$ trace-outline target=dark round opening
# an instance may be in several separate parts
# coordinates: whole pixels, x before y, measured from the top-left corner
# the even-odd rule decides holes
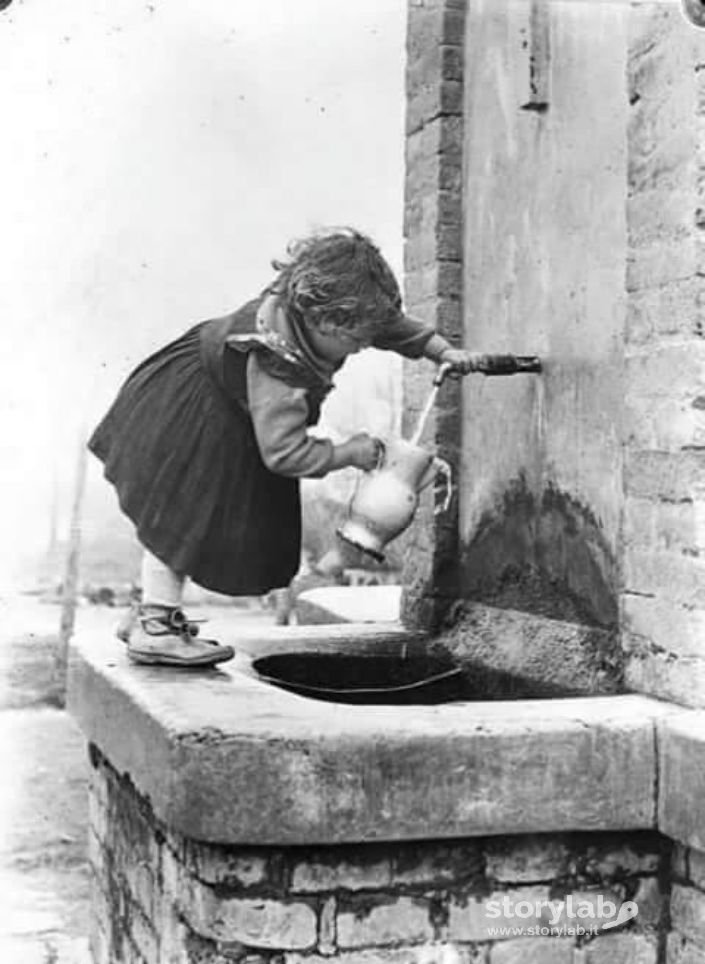
[[[255,661],[253,666],[260,677],[285,689],[323,701],[363,704],[430,704],[466,699],[462,670],[449,658],[442,656],[415,656],[404,658],[393,656],[368,656],[294,653],[264,657]]]
[[[398,656],[303,653],[290,653],[263,657],[254,661],[253,668],[261,679],[299,695],[329,702],[357,704],[422,705],[467,701],[538,699],[582,694],[558,688],[551,684],[517,676],[476,663],[458,663],[452,657],[441,654]]]

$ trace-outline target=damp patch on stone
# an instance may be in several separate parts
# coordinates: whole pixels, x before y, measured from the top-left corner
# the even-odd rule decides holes
[[[540,494],[532,491],[523,475],[512,482],[494,506],[483,514],[468,542],[462,546],[459,577],[460,597],[536,613],[544,616],[610,628],[618,624],[618,579],[616,561],[601,524],[590,509],[568,494],[549,484]]]

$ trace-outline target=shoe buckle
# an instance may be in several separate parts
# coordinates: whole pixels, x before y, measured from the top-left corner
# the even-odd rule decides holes
[[[185,638],[195,638],[200,633],[200,628],[198,624],[206,621],[202,619],[198,620],[187,619],[184,613],[181,609],[174,609],[169,614],[168,618],[170,626]]]

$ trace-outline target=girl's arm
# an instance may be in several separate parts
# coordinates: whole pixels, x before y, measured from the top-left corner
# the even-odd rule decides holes
[[[383,332],[376,337],[373,343],[374,347],[386,350],[392,350],[406,357],[413,358],[427,358],[438,364],[450,364],[451,371],[466,374],[473,370],[479,356],[463,349],[456,348],[430,326],[404,315],[397,321],[384,327]]]
[[[348,466],[370,469],[377,464],[380,443],[363,432],[338,445],[327,439],[314,437],[308,433],[308,403],[305,389],[293,387],[266,372],[259,364],[256,352],[249,354],[247,366],[248,405],[260,454],[266,466],[274,473],[291,477],[321,477],[332,471]]]
[[[461,349],[456,348],[440,335],[435,332],[425,345],[423,356],[433,361],[439,365],[443,364],[450,365],[450,371],[462,374],[466,374],[474,370],[479,360],[484,356]]]
[[[413,358],[430,357],[425,354],[426,348],[430,340],[438,337],[433,328],[407,316],[403,315],[391,323],[385,324],[381,330],[374,336],[373,347],[383,350],[391,350],[405,357]]]

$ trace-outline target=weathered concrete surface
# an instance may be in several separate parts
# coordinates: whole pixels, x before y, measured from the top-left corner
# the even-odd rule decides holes
[[[513,677],[522,684],[522,691],[534,696],[598,695],[622,691],[622,654],[619,637],[615,631],[581,623],[467,601],[453,607],[440,631],[429,640],[433,645],[451,654],[460,663],[487,675],[495,673]],[[376,622],[393,619],[399,603],[399,587],[326,587],[302,594],[303,607],[297,613],[299,623],[316,624],[350,623],[373,614]]]
[[[617,633],[599,627],[535,615],[523,611],[467,602],[456,607],[450,625],[433,639],[435,644],[450,652],[460,663],[486,671],[490,670],[511,676],[533,687],[536,695],[597,695],[622,691],[622,655]]]
[[[660,651],[647,645],[643,647],[632,637],[627,637],[626,644],[627,661],[625,679],[628,689],[633,692],[649,693],[662,700],[672,700],[681,705],[705,709],[705,660],[697,658],[679,658],[666,651]]]
[[[630,8],[624,4],[549,4],[548,109],[541,111],[522,109],[530,98],[531,3],[500,4],[471,0],[467,23],[465,139],[468,146],[464,187],[465,235],[465,344],[472,350],[539,354],[544,364],[543,375],[506,378],[470,377],[464,381],[460,531],[464,552],[460,576],[460,595],[499,602],[508,579],[517,608],[535,611],[534,574],[542,576],[545,599],[572,597],[584,618],[607,627],[616,623],[618,582],[617,560],[622,494],[621,472],[622,342],[626,248],[626,23]],[[526,573],[533,575],[524,599],[520,593]]]
[[[79,638],[70,689],[70,706],[88,739],[149,798],[157,816],[179,832],[196,839],[256,843],[293,843],[428,838],[573,829],[653,828],[655,819],[653,719],[665,711],[661,704],[634,696],[593,699],[452,704],[422,707],[344,706],[304,699],[231,670],[188,673],[177,670],[132,666],[118,643]],[[332,628],[298,634],[297,647],[308,637],[317,646]],[[266,639],[249,647],[263,653],[271,646]],[[282,633],[274,634],[272,646],[282,646]],[[357,628],[345,627],[349,638]]]
[[[299,651],[325,653],[334,653],[396,655],[408,651],[410,647],[425,647],[427,637],[421,633],[410,632],[394,621],[381,626],[371,623],[359,623],[348,620],[345,624],[318,626],[299,625],[285,627],[262,625],[244,630],[239,627],[237,632],[223,620],[219,626],[218,638],[230,644],[238,651],[255,658],[269,655]]]
[[[658,825],[661,832],[682,843],[705,851],[705,711],[692,711],[663,719],[658,727],[659,775]]]
[[[340,623],[396,623],[399,617],[402,586],[384,585],[383,586],[337,587],[322,587],[303,592],[296,600],[297,623],[306,625]]]

